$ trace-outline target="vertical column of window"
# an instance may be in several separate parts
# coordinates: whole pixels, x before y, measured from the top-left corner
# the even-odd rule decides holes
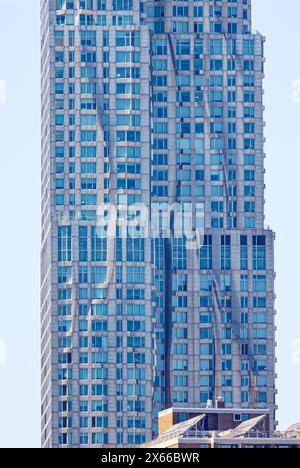
[[[84,345],[88,345],[89,349],[82,350],[82,366],[83,378],[87,376],[90,384],[88,395],[92,395],[84,405],[89,405],[83,407],[84,411],[89,413],[90,420],[89,425],[91,432],[91,438],[90,443],[93,445],[98,445],[101,439],[106,445],[108,441],[108,370],[109,363],[108,358],[108,337],[107,333],[108,329],[108,269],[107,264],[108,246],[108,242],[105,229],[92,225],[90,228],[90,252],[91,268],[90,275],[90,291],[89,300],[86,305],[88,308],[88,320],[82,320],[83,341]],[[82,388],[86,393],[86,387]]]
[[[203,0],[196,0],[193,4],[193,32],[197,34],[203,33],[204,31],[204,9]]]
[[[165,295],[164,297],[165,285],[164,269],[165,261],[165,249],[164,238],[156,236],[152,241],[153,247],[154,266],[155,266],[153,273],[154,291],[155,311],[154,311],[156,320],[155,323],[155,335],[157,359],[156,364],[156,373],[154,385],[155,387],[153,396],[154,400],[154,408],[156,419],[160,410],[165,407],[165,377],[164,375],[165,349],[164,345],[165,341],[165,324],[164,317]],[[158,431],[157,420],[155,422],[155,431]]]
[[[195,121],[195,127],[194,131],[195,137],[195,153],[192,157],[192,164],[195,168],[195,174],[193,178],[195,182],[193,190],[193,195],[197,200],[199,202],[196,209],[196,228],[200,228],[204,227],[203,220],[204,207],[205,195],[205,139],[204,135],[205,131],[205,111],[204,62],[204,54],[203,39],[195,39],[193,44],[191,43],[191,48],[194,47],[194,61],[194,76],[190,77],[192,81],[190,85],[194,86],[195,100],[195,104],[191,109],[191,116]],[[182,112],[183,108],[177,109]]]
[[[55,5],[56,9],[56,24],[58,25],[62,25],[73,26],[75,21],[74,8],[74,0],[57,0]]]
[[[192,104],[197,95],[197,91],[193,89],[193,84],[191,81],[191,72],[193,72],[193,64],[191,61],[191,43],[190,39],[178,39],[176,42],[176,116],[176,144],[177,154],[176,158],[177,168],[177,198],[187,198],[192,196],[192,188],[191,184],[194,174],[192,174],[191,160],[193,144],[193,136],[194,129],[191,128],[192,122]],[[202,139],[194,137],[194,141],[195,147]],[[200,142],[200,150],[203,148]],[[201,95],[198,100],[201,101]]]
[[[212,239],[212,235],[205,235],[203,239],[199,254],[200,264],[199,263],[200,273],[199,320],[199,327],[198,331],[200,364],[199,371],[200,403],[204,404],[209,399],[214,399],[214,387],[216,383],[215,373],[217,368],[216,363],[216,358],[213,354],[217,351],[216,344],[218,337],[215,333],[216,321],[213,312],[213,293],[214,289],[212,267],[213,267],[212,260],[213,256]]]
[[[221,321],[221,360],[221,379],[222,395],[226,403],[233,403],[233,362],[236,358],[239,352],[239,346],[237,346],[234,339],[235,337],[239,338],[240,329],[236,330],[234,328],[235,324],[232,323],[232,308],[231,285],[231,273],[230,271],[232,267],[231,260],[231,235],[222,235],[221,239],[220,266],[221,270],[220,281],[220,299]]]
[[[108,24],[111,24],[111,19],[109,16],[109,1],[107,0],[94,0],[95,4],[95,8],[97,12],[97,25],[100,26],[104,26]]]
[[[252,20],[252,14],[251,16],[252,11],[251,0],[244,0],[243,3],[243,23],[244,21],[243,28],[243,32],[246,33],[251,32]]]
[[[78,404],[79,416],[79,431],[80,429],[79,440],[80,446],[87,446],[91,443],[88,431],[90,427],[90,423],[89,418],[91,415],[90,403],[88,399],[91,389],[89,385],[91,356],[88,351],[89,345],[89,328],[90,300],[90,290],[89,285],[91,272],[88,264],[90,248],[88,244],[89,232],[89,227],[81,224],[78,228],[78,258],[79,262],[78,271],[78,314],[79,318],[78,325],[78,340],[79,352],[77,376],[79,391],[78,389],[79,400]]]
[[[221,270],[230,270],[231,268],[231,239],[230,235],[222,235],[221,238]]]
[[[236,403],[236,397],[234,394],[234,387],[239,387],[240,383],[233,379],[236,374],[232,372],[237,368],[235,360],[238,359],[240,348],[239,343],[236,342],[239,338],[240,331],[239,320],[236,316],[236,312],[233,313],[232,292],[232,285],[233,279],[232,272],[221,272],[220,281],[221,305],[221,334],[222,344],[221,348],[222,358],[221,366],[222,376],[221,382],[222,388],[222,395],[226,403]],[[239,404],[238,397],[237,400]]]
[[[78,113],[77,100],[78,89],[76,85],[76,81],[78,69],[77,69],[80,58],[79,59],[77,48],[75,48],[76,38],[75,40],[76,34],[73,29],[68,28],[68,62],[67,60],[68,68],[67,74],[68,86],[67,102],[65,104],[65,117],[67,128],[67,145],[65,153],[65,159],[68,164],[68,172],[66,180],[65,193],[66,200],[69,210],[68,214],[71,221],[74,221],[76,214],[76,204],[77,204],[75,187],[76,188],[75,180],[76,168],[76,146],[78,143],[79,137],[77,134]]]
[[[242,31],[241,25],[241,21],[240,21],[242,17],[240,5],[239,5],[235,2],[229,2],[226,9],[224,6],[224,11],[225,17],[227,20],[227,31],[225,31],[229,34],[234,34],[241,33]]]
[[[169,3],[165,2],[157,9],[150,6],[148,10],[150,26],[156,33],[153,37],[151,45],[152,57],[152,103],[153,115],[151,188],[153,213],[152,221],[157,224],[153,241],[154,267],[154,285],[155,313],[156,320],[155,327],[156,350],[157,354],[154,399],[154,427],[156,434],[158,430],[158,413],[161,409],[166,407],[166,386],[169,381],[165,373],[166,365],[166,339],[169,335],[165,328],[167,324],[165,310],[167,302],[165,293],[167,284],[171,281],[166,279],[165,271],[166,257],[166,245],[161,222],[163,214],[159,209],[159,203],[165,201],[169,195],[168,182],[168,132],[169,128],[168,123],[169,110],[168,105],[168,87],[169,83],[168,68],[168,41],[165,35],[157,35],[168,29],[165,24],[167,11],[171,8]]]
[[[110,100],[111,94],[110,83],[112,71],[110,67],[110,37],[108,28],[101,30],[102,40],[102,46],[99,52],[102,56],[102,62],[98,75],[100,79],[98,93],[98,113],[98,131],[101,133],[97,143],[98,151],[102,157],[98,163],[99,167],[98,176],[98,183],[102,190],[98,191],[99,201],[108,204],[111,202],[111,186],[110,177],[112,169],[111,161],[112,153],[111,143],[112,135],[112,129],[110,123],[110,109],[111,105]]]
[[[127,400],[129,405],[134,405],[134,400],[142,406],[144,406],[147,389],[147,385],[145,385],[146,375],[146,350],[145,335],[137,329],[132,335],[127,333],[124,337],[127,342],[126,355],[125,359],[127,372]],[[135,444],[137,439],[145,439],[145,415],[140,414],[141,422],[139,425],[137,418],[127,417],[127,443],[131,445]],[[126,269],[127,287],[141,289],[145,281],[145,266],[126,263]],[[146,311],[146,306],[145,301],[135,300],[126,300],[125,305],[127,320],[138,321],[145,321]]]
[[[199,84],[203,92],[203,107],[195,107],[195,118],[198,114],[203,119],[204,129],[204,150],[199,154],[199,158],[195,160],[196,166],[196,179],[203,179],[201,186],[199,189],[204,198],[204,228],[211,228],[211,192],[213,191],[214,181],[218,181],[218,173],[211,172],[210,157],[210,128],[212,121],[217,115],[217,106],[211,101],[210,88],[210,69],[209,46],[207,35],[206,35],[201,39],[195,39],[194,45],[195,61],[194,65],[195,71],[195,85]],[[203,167],[198,169],[198,164]]]
[[[237,13],[235,10],[231,11],[229,9],[229,13],[232,13],[231,17],[237,18],[237,32],[240,33],[247,33],[251,31],[251,2],[248,0],[244,1],[237,2],[237,4],[232,6],[237,9]]]
[[[55,127],[55,156],[56,160],[55,165],[55,200],[56,210],[61,211],[65,204],[65,169],[66,169],[64,160],[65,152],[65,133],[68,124],[66,120],[65,111],[65,104],[64,100],[65,92],[65,85],[68,81],[68,68],[64,62],[66,53],[64,48],[65,40],[65,35],[64,31],[59,28],[54,31],[55,41],[55,119],[54,123]]]
[[[70,399],[73,392],[72,377],[72,329],[72,307],[71,303],[67,303],[64,299],[70,297],[71,289],[65,289],[61,289],[58,295],[57,316],[57,335],[58,357],[57,375],[53,378],[57,378],[58,384],[57,388],[58,392],[56,396],[58,397],[58,418],[57,422],[58,426],[58,445],[73,445],[73,426],[72,403]],[[72,226],[58,226],[57,231],[57,239],[58,245],[57,254],[57,259],[60,264],[72,261],[73,257],[72,252]],[[58,265],[58,282],[60,286],[72,283],[72,266]]]
[[[106,21],[106,17],[102,15],[97,15],[98,11],[103,11],[103,7],[105,10],[105,0],[78,0],[79,16],[79,22],[80,26],[88,26],[101,25],[105,25]]]
[[[147,26],[152,30],[154,34],[163,34],[167,30],[165,27],[166,16],[169,5],[166,4],[172,2],[166,2],[161,0],[154,3],[150,2],[146,2],[145,5],[145,11],[144,11],[146,19]]]
[[[148,252],[145,252],[146,241],[143,237],[143,232],[137,230],[128,228],[124,246],[126,250],[126,264],[127,287],[124,298],[126,306],[127,314],[130,323],[124,323],[124,332],[123,339],[127,350],[125,362],[127,363],[126,371],[127,375],[127,394],[132,406],[135,395],[144,406],[144,398],[147,392],[146,377],[146,302],[145,302],[147,291],[144,285],[141,285],[146,273],[145,256]],[[127,439],[129,444],[134,444],[137,438],[144,439],[146,426],[146,414],[141,412],[138,416],[134,414],[134,409],[130,414],[128,414],[126,423],[127,431]]]
[[[211,228],[224,228],[224,211],[226,214],[228,195],[228,178],[227,153],[227,139],[226,118],[225,114],[227,101],[225,95],[224,81],[226,73],[223,74],[223,67],[225,67],[223,55],[223,41],[220,37],[219,39],[209,39],[209,51],[210,63],[209,67],[210,73],[209,83],[210,87],[209,99],[211,108],[210,139],[210,158],[211,182],[215,182],[211,186],[211,204],[210,208],[211,216]],[[212,198],[212,194],[217,197],[217,199]],[[222,116],[223,120],[219,117]]]
[[[213,326],[213,315],[211,309],[212,300],[213,282],[212,274],[202,271],[200,272],[198,285],[200,293],[199,298],[199,304],[200,310],[198,318],[199,323],[197,327],[197,332],[198,336],[196,336],[198,344],[198,352],[200,355],[198,375],[199,395],[199,401],[201,405],[206,404],[207,400],[213,399],[214,375],[215,363],[212,355],[213,351],[213,341],[214,337]],[[206,251],[210,239],[205,239],[203,247]],[[207,256],[203,249],[202,254],[202,262]]]
[[[68,192],[68,183],[70,167],[67,162],[68,153],[69,119],[68,107],[66,106],[68,93],[73,90],[69,81],[74,77],[74,68],[69,65],[69,51],[68,47],[73,45],[73,31],[67,29],[61,30],[59,27],[55,32],[55,124],[56,128],[55,135],[55,156],[56,160],[55,169],[56,177],[55,186],[56,192],[55,203],[58,210],[63,214],[64,206],[69,205]]]
[[[74,46],[74,39],[73,32],[67,28],[63,30],[59,28],[55,32],[55,57],[56,69],[55,74],[56,78],[55,121],[56,128],[55,137],[56,146],[55,150],[56,164],[56,205],[62,216],[68,216],[66,210],[71,204],[71,197],[69,193],[70,175],[75,169],[70,159],[73,155],[70,150],[70,142],[74,137],[69,126],[74,124],[67,104],[69,95],[74,93],[75,86],[73,81],[75,76],[73,64],[74,58],[69,48]],[[73,395],[72,368],[73,354],[72,350],[73,344],[73,322],[71,313],[72,305],[59,301],[58,310],[58,379],[58,445],[73,445],[73,436],[72,393]],[[58,226],[58,262],[69,262],[73,260],[72,243],[72,226]],[[58,283],[62,286],[73,283],[73,271],[72,266],[58,266]]]
[[[267,390],[268,382],[268,376],[267,372],[268,364],[268,355],[267,328],[263,325],[266,321],[267,307],[266,280],[266,238],[264,235],[252,236],[252,256],[253,278],[253,314],[254,320],[252,341],[254,360],[255,383],[255,394],[254,398],[256,403],[260,405],[268,403],[268,394]]]
[[[212,5],[210,1],[209,11],[210,29],[210,33],[216,33],[220,34],[224,32],[227,32],[225,28],[225,19],[227,15],[227,11],[224,5],[224,12],[222,9],[222,2],[218,0],[214,1]]]
[[[96,30],[80,28],[80,61],[81,65],[80,74],[81,83],[80,96],[80,150],[81,154],[87,157],[91,155],[92,150],[91,148],[96,146],[97,142],[97,103],[96,99],[97,91],[96,75],[97,53],[97,47]],[[85,174],[81,173],[80,190],[80,202],[81,219],[91,220],[95,218],[98,199],[96,190],[93,189],[96,177],[93,177],[93,167],[96,163],[87,163],[82,169],[86,169]]]
[[[255,113],[252,117],[252,123],[255,128],[255,156],[256,176],[255,201],[256,229],[262,229],[264,226],[264,190],[265,186],[264,181],[264,160],[265,156],[264,149],[264,118],[263,95],[264,62],[264,38],[259,35],[254,35],[253,52],[251,44],[250,48],[250,52],[254,54],[249,56],[254,60],[254,71],[253,75],[255,96]]]
[[[238,89],[236,66],[236,38],[228,38],[226,42],[227,66],[226,70],[224,70],[224,81],[227,86],[227,98],[224,110],[224,126],[226,138],[226,148],[225,161],[227,168],[226,183],[227,181],[227,195],[226,199],[227,203],[227,228],[232,229],[237,228],[237,213],[238,209],[237,202],[237,189],[238,169],[237,160],[239,151],[241,151],[239,139],[242,136],[239,136],[240,131],[238,123],[238,117],[239,113],[238,106],[239,106],[237,89]]]
[[[84,418],[83,422],[86,426],[86,413],[89,413],[89,428],[91,428],[91,439],[90,443],[94,445],[98,444],[99,437],[106,445],[108,442],[108,347],[108,335],[107,337],[108,324],[107,320],[108,310],[107,304],[93,301],[91,308],[91,317],[89,321],[82,320],[82,331],[87,332],[89,346],[91,350],[91,363],[88,368],[81,368],[82,373],[81,378],[83,381],[89,379],[91,383],[89,394],[89,398],[81,401],[81,408]],[[107,279],[107,268],[103,266],[91,266],[91,282],[98,285],[106,283]]]
[[[232,235],[225,235],[221,237],[221,267],[220,278],[221,334],[222,344],[221,349],[222,359],[221,363],[222,377],[222,382],[221,382],[224,400],[229,403],[239,406],[241,402],[240,385],[241,387],[241,364],[243,359],[248,360],[248,312],[247,308],[248,300],[248,275],[240,275],[240,264],[241,258],[239,252],[244,244],[245,238],[241,243],[238,236]],[[245,299],[245,305],[241,301],[241,297]],[[248,254],[246,244],[246,259]]]
[[[236,213],[236,226],[239,230],[244,228],[244,155],[244,103],[243,82],[244,78],[243,71],[243,52],[241,49],[242,36],[237,36],[229,41],[228,42],[228,68],[230,66],[231,71],[228,71],[228,86],[232,86],[231,90],[228,90],[228,95],[232,97],[232,101],[228,109],[229,125],[235,134],[235,141],[236,152],[235,164],[236,162],[235,173],[236,179],[235,194],[237,198],[233,200]]]
[[[212,268],[212,236],[210,235],[205,235],[203,241],[202,246],[200,249],[200,270],[211,270]]]
[[[254,42],[253,38],[243,41],[243,83],[244,119],[244,164],[250,165],[245,171],[244,194],[244,205],[243,209],[244,213],[244,228],[249,229],[256,227],[256,197],[256,182],[257,175],[255,170],[256,154],[256,133],[260,130],[256,128],[255,109],[255,99],[256,92],[255,87]]]
[[[241,380],[240,384],[241,388],[241,404],[246,405],[253,400],[253,375],[254,361],[252,345],[250,341],[251,337],[249,331],[252,323],[251,304],[251,276],[249,273],[251,269],[250,266],[250,252],[251,246],[247,235],[240,235],[240,294],[239,298],[240,324],[240,344],[241,366]]]
[[[123,364],[124,360],[123,353],[123,333],[126,332],[127,324],[124,319],[125,315],[126,307],[123,300],[123,290],[122,286],[125,280],[126,270],[126,265],[123,251],[125,254],[125,246],[121,227],[117,225],[115,242],[116,280],[116,301],[115,306],[116,312],[116,334],[115,338],[116,354],[116,376],[115,374],[116,381],[117,397],[116,401],[117,421],[117,444],[123,444],[125,440],[123,424],[124,414],[124,406],[126,403],[123,396],[123,380],[127,378],[123,370]]]
[[[115,118],[116,124],[116,149],[117,165],[116,170],[117,174],[117,203],[123,205],[141,202],[141,164],[136,159],[141,157],[141,116],[140,112],[141,106],[141,99],[140,62],[141,58],[140,37],[140,31],[116,31],[116,91],[115,102],[116,114]]]
[[[72,260],[72,230],[71,226],[59,226],[58,229],[58,262],[71,262]]]
[[[153,384],[149,350],[152,345],[149,341],[149,280],[148,280],[151,250],[148,251],[149,239],[145,239],[143,231],[124,230],[120,227],[119,232],[121,239],[116,241],[123,252],[122,277],[128,288],[120,289],[120,306],[123,310],[123,316],[119,319],[121,332],[117,334],[117,359],[118,373],[124,377],[117,386],[119,407],[123,404],[130,409],[125,418],[122,412],[118,417],[119,428],[123,427],[123,442],[133,446],[146,438],[148,412],[146,402],[149,397],[149,386]],[[120,223],[129,216],[128,206],[137,203],[144,203],[148,205],[150,182],[149,168],[150,150],[150,124],[147,113],[149,102],[149,63],[147,55],[145,32],[141,29],[117,30],[115,39],[116,55],[116,92],[115,101],[116,153],[117,203],[119,207]],[[140,114],[143,108],[144,114]]]
[[[249,339],[251,338],[249,332],[252,322],[252,318],[248,308],[248,298],[246,303],[241,301],[240,308],[240,338],[243,344],[241,349],[242,355],[240,371],[241,369],[240,385],[241,391],[240,400],[242,405],[248,405],[250,400],[250,395],[252,387],[252,383],[251,368],[249,356],[251,352],[251,345],[249,348]],[[247,236],[241,236],[240,240],[241,258],[241,269],[242,273],[240,275],[240,300],[246,297],[249,293],[251,281],[248,274],[244,273],[246,269],[248,272],[248,255]]]
[[[78,269],[78,314],[79,318],[78,323],[78,343],[79,351],[77,377],[78,379],[78,392],[79,400],[78,404],[79,418],[79,440],[80,446],[89,445],[90,441],[88,430],[90,426],[89,416],[90,406],[88,399],[91,389],[89,385],[91,355],[89,353],[89,332],[90,296],[90,269],[88,264],[90,248],[88,244],[89,232],[89,227],[81,224],[78,228],[78,258],[79,262]]]
[[[83,147],[92,147],[90,145],[96,145],[97,139],[97,104],[96,95],[88,92],[93,90],[87,85],[91,84],[93,89],[95,84],[97,56],[97,49],[96,30],[87,29],[80,29],[81,61],[81,69],[80,73],[81,79],[82,91],[86,91],[87,97],[80,96],[80,132],[81,152]],[[82,177],[81,182],[80,205],[83,216],[89,218],[88,210],[95,209],[97,203],[97,194],[95,186],[96,182],[96,177]]]
[[[162,140],[166,146],[168,157],[168,202],[170,206],[177,201],[177,177],[176,154],[177,150],[176,117],[177,98],[176,77],[177,73],[176,62],[176,50],[175,35],[168,33],[166,37],[167,40],[168,54],[167,58],[164,62],[168,70],[168,86],[167,93],[168,111],[168,137]],[[172,388],[172,375],[171,370],[175,352],[172,345],[172,340],[173,326],[172,321],[173,309],[172,280],[173,266],[172,255],[174,235],[174,218],[171,214],[168,230],[171,234],[167,234],[164,240],[165,260],[164,270],[165,286],[165,306],[164,310],[165,330],[165,407],[171,406],[173,401]],[[169,13],[171,5],[167,4]],[[176,353],[179,354],[179,346]]]
[[[188,378],[188,369],[182,369],[179,363],[188,360],[189,352],[187,320],[188,300],[187,275],[187,253],[186,239],[183,237],[173,237],[172,255],[173,263],[172,288],[173,292],[172,297],[172,320],[173,324],[172,331],[172,344],[171,357],[170,374],[172,390],[172,403],[188,403],[188,389],[189,385]]]
[[[265,236],[261,235],[263,236],[257,235],[259,236],[253,236],[253,251],[252,255],[253,263],[252,268],[253,266],[253,270],[266,270],[266,240]]]
[[[134,24],[138,23],[139,15],[139,9],[133,9],[133,7],[135,0],[112,0],[112,22],[113,26],[125,26]]]
[[[168,52],[167,39],[165,37],[153,39],[152,46],[153,57],[152,64],[152,85],[153,93],[152,97],[153,107],[153,147],[152,164],[153,168],[152,173],[152,196],[161,198],[168,196],[168,155],[167,151],[168,145],[168,109],[167,105],[168,97],[167,53]]]
[[[185,2],[180,0],[176,1],[173,2],[173,33],[188,33],[189,31],[189,5]]]
[[[87,262],[88,260],[88,227],[86,226],[79,226],[79,262]]]
[[[138,285],[131,282],[126,291],[126,301],[127,311],[132,312],[128,315],[131,323],[127,322],[126,336],[127,356],[127,377],[128,385],[127,389],[130,390],[130,397],[136,396],[143,397],[144,395],[141,389],[146,379],[146,358],[145,351],[146,347],[145,320],[144,316],[146,312],[145,307],[145,289]],[[128,232],[129,237],[126,240],[126,255],[127,275],[131,276],[131,274],[139,276],[144,275],[145,249],[145,240],[136,233]],[[140,415],[128,414],[127,420],[128,443],[133,444],[136,437],[145,438],[145,433],[146,423],[145,414],[138,414]],[[140,277],[138,281],[142,281]]]
[[[243,271],[248,271],[249,266],[248,265],[248,237],[244,235],[243,234],[240,238],[240,269]]]
[[[93,226],[92,225],[91,230],[91,261],[94,262],[106,262],[107,260],[107,240],[105,232],[100,228]]]

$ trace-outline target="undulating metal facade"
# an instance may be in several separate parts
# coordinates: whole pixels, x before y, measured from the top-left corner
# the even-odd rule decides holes
[[[275,424],[274,234],[264,227],[264,158],[263,111],[264,37],[251,32],[251,0],[140,1],[134,0],[41,0],[42,151],[42,252],[41,256],[42,384],[42,446],[47,447],[118,447],[139,445],[157,435],[157,412],[172,406],[205,406],[207,401],[222,396],[227,407],[271,408],[271,422]]]

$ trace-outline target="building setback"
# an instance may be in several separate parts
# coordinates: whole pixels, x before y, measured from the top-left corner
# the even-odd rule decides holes
[[[275,429],[275,418],[274,233],[264,227],[264,154],[263,115],[264,37],[251,32],[251,0],[146,1],[128,0],[41,0],[42,178],[41,324],[42,336],[42,443],[43,447],[136,446],[158,435],[158,412],[171,407],[205,407],[207,401],[222,397],[226,408],[246,408],[270,411],[270,430]]]

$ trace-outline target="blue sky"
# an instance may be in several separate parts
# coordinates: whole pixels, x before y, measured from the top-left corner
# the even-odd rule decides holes
[[[39,289],[40,197],[40,133],[39,68],[40,63],[39,22],[39,0],[0,0],[0,163],[1,217],[0,242],[1,247],[0,268],[1,301],[0,310],[0,447],[40,447],[40,398]],[[300,421],[300,351],[300,308],[298,295],[300,254],[299,243],[299,185],[300,159],[299,149],[300,117],[300,0],[289,0],[283,4],[281,0],[253,0],[253,12],[254,28],[267,36],[266,50],[265,111],[266,129],[266,224],[271,226],[277,233],[276,248],[276,266],[278,366],[278,396],[280,429],[293,422]],[[293,346],[298,348],[293,353]]]

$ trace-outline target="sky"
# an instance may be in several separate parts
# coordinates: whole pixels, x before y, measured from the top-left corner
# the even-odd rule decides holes
[[[40,69],[39,0],[0,0],[0,207],[1,211],[0,234],[0,447],[40,447],[40,342],[39,317],[40,199]],[[299,145],[300,125],[300,0],[288,0],[283,4],[282,0],[253,0],[253,27],[267,37],[265,52],[266,58],[265,99],[266,141],[266,224],[276,232],[276,284],[277,334],[278,412],[279,428],[284,429],[291,423],[300,421],[300,301],[298,296],[300,253],[299,187],[300,159]]]

